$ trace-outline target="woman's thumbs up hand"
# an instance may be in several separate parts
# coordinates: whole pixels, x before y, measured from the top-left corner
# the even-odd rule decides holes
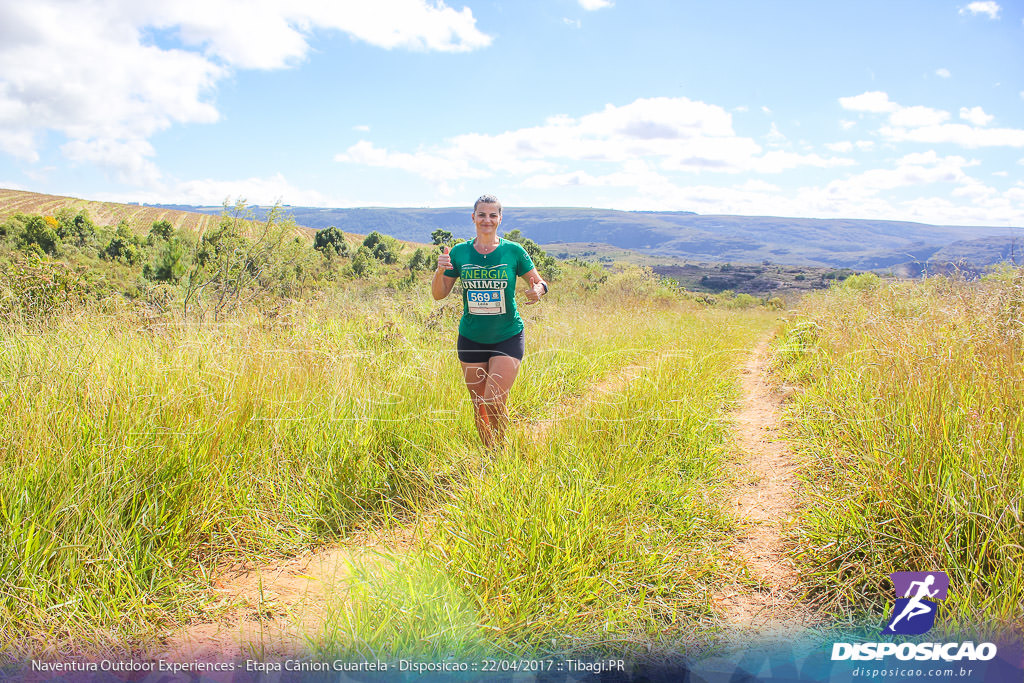
[[[438,270],[444,271],[452,269],[452,263],[449,254],[449,247],[445,245],[441,248],[441,253],[438,257]]]

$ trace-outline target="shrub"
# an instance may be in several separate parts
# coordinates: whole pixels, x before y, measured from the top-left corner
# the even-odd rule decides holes
[[[326,255],[349,256],[350,252],[349,246],[344,236],[344,233],[333,226],[328,227],[328,228],[318,231],[314,239],[314,249]]]
[[[860,274],[852,275],[843,280],[841,286],[851,289],[861,291],[870,291],[878,288],[881,282],[880,278],[874,273],[862,273]]]
[[[397,263],[399,261],[401,253],[401,244],[393,237],[373,231],[364,239],[363,246],[367,248],[369,255],[377,260],[389,265]]]
[[[169,240],[174,232],[174,228],[172,224],[166,220],[152,222],[149,233],[155,238],[163,240]]]
[[[184,237],[176,237],[163,243],[158,249],[152,261],[144,266],[143,271],[144,277],[157,282],[168,282],[177,283],[186,273],[191,264],[194,251],[194,244]]]
[[[368,277],[376,271],[376,260],[367,246],[361,245],[352,258],[352,270],[356,277],[363,278]]]
[[[57,235],[64,241],[82,247],[95,242],[97,234],[96,227],[85,210],[74,211],[69,207],[65,207],[57,211],[55,218],[57,222]]]
[[[733,298],[725,302],[725,307],[732,309],[747,309],[760,306],[760,300],[752,295],[745,293],[740,293]]]
[[[32,245],[36,245],[46,254],[55,254],[59,251],[60,239],[55,229],[49,225],[42,216],[27,216],[24,225],[24,229],[21,236],[19,246],[30,251]]]
[[[138,237],[132,233],[126,223],[122,222],[118,226],[114,236],[101,254],[106,258],[123,262],[132,265],[137,265],[142,259],[143,255]]]

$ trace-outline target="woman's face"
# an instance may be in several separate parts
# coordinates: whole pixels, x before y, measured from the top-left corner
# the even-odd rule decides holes
[[[477,207],[473,214],[473,221],[478,231],[489,232],[496,231],[501,221],[502,215],[499,206],[496,204],[480,203]]]

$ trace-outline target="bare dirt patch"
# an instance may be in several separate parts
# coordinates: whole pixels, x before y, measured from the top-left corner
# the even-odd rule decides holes
[[[733,500],[733,508],[741,526],[739,536],[727,553],[745,576],[728,584],[714,599],[714,603],[730,631],[745,638],[792,634],[814,624],[813,614],[801,603],[796,570],[785,554],[784,531],[795,508],[796,465],[792,454],[780,431],[779,414],[782,398],[766,379],[769,355],[767,338],[754,349],[741,372],[742,399],[735,417],[737,443],[741,451],[736,466],[749,477],[741,482]]]
[[[307,650],[306,637],[315,634],[324,623],[327,606],[345,598],[353,566],[390,562],[409,551],[431,533],[433,525],[423,523],[389,530],[358,531],[339,546],[313,551],[291,559],[254,568],[238,568],[226,571],[212,584],[206,619],[191,624],[171,636],[155,657],[171,661],[220,661],[245,657],[261,659],[300,654]]]

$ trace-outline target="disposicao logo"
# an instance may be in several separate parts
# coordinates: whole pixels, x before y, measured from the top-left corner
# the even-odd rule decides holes
[[[950,580],[944,572],[931,572],[897,572],[890,574],[897,597],[893,610],[881,635],[920,635],[929,631],[934,625],[938,609],[937,600],[946,599]],[[993,659],[997,653],[996,645],[986,642],[975,645],[971,640],[960,643],[950,642],[894,643],[890,642],[834,643],[831,655],[831,660],[880,660],[893,655],[899,660],[936,661],[985,661]]]
[[[933,627],[939,604],[934,599],[942,600],[948,596],[949,577],[943,572],[895,572],[889,575],[893,582],[897,597],[890,620],[881,633],[885,635],[918,635],[926,633]]]

